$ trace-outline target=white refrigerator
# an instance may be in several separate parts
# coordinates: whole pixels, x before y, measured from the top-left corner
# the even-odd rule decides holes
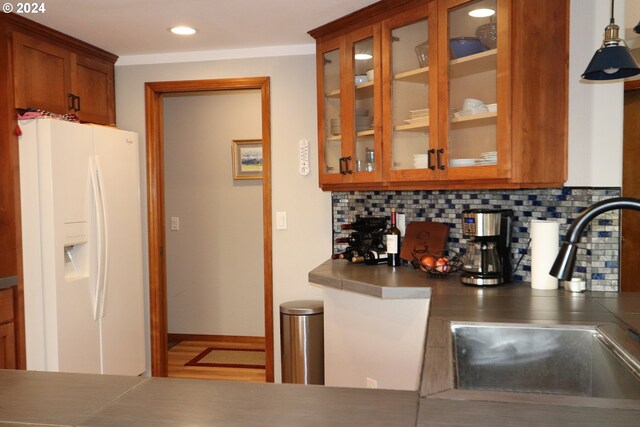
[[[138,136],[134,133],[103,126],[80,124],[45,118],[19,121],[22,134],[19,139],[20,182],[25,319],[27,370],[136,375],[145,372],[145,345],[140,185]]]

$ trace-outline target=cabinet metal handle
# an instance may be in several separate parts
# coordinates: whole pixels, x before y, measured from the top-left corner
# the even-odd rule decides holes
[[[349,161],[353,158],[350,156],[346,157],[345,158],[345,167],[346,173],[351,174],[353,173],[353,170],[349,168]]]
[[[441,162],[441,156],[444,152],[445,150],[442,148],[441,148],[437,150],[437,165],[439,170],[444,170],[445,168],[445,167]]]
[[[339,173],[343,175],[347,174],[346,173],[345,170],[343,166],[343,163],[345,159],[344,157],[340,157],[339,160]]]
[[[69,93],[67,94],[68,102],[68,110],[74,112],[74,113],[80,111],[80,97],[73,94],[74,93]]]
[[[76,96],[71,93],[68,93],[67,96],[68,101],[68,105],[67,107],[69,111],[73,110],[74,108],[74,97]]]
[[[435,152],[435,149],[429,149],[428,152],[428,160],[427,165],[428,163],[428,169],[433,170],[435,170],[436,166],[432,164],[432,154],[436,153]]]

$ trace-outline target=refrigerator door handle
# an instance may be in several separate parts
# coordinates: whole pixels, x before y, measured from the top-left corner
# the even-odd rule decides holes
[[[102,185],[103,181],[101,173],[100,161],[98,156],[95,156],[96,175],[97,179],[98,187],[100,194],[100,201],[102,216],[102,222],[101,226],[103,231],[101,260],[102,264],[102,277],[100,285],[99,301],[99,307],[98,314],[99,318],[104,318],[104,312],[107,288],[109,251],[108,215],[104,193]]]
[[[96,238],[97,242],[96,247],[97,271],[94,292],[94,298],[93,309],[94,321],[102,317],[101,310],[102,304],[101,304],[103,289],[103,276],[105,276],[104,245],[105,245],[104,220],[104,212],[103,203],[97,167],[95,159],[91,157],[90,162],[90,176],[92,188],[96,222]]]

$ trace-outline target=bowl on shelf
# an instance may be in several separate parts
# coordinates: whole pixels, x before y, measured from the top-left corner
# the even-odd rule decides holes
[[[456,59],[486,51],[487,49],[481,42],[479,38],[475,37],[458,37],[450,39],[450,44],[451,58]]]
[[[358,85],[365,83],[368,81],[367,75],[365,74],[357,74],[359,75],[355,75],[355,84]]]
[[[492,18],[491,22],[480,26],[476,30],[476,35],[487,49],[496,49],[497,45],[497,24]]]
[[[366,74],[368,81],[374,81],[374,70],[372,69],[370,69],[366,71]]]

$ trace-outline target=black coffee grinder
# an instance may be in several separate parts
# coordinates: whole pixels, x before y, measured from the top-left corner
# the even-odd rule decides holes
[[[511,282],[512,278],[511,243],[511,233],[513,214],[512,210],[471,209],[462,211],[462,222],[463,236],[468,239],[467,250],[463,258],[464,264],[460,278],[462,284],[478,286],[492,286]]]

